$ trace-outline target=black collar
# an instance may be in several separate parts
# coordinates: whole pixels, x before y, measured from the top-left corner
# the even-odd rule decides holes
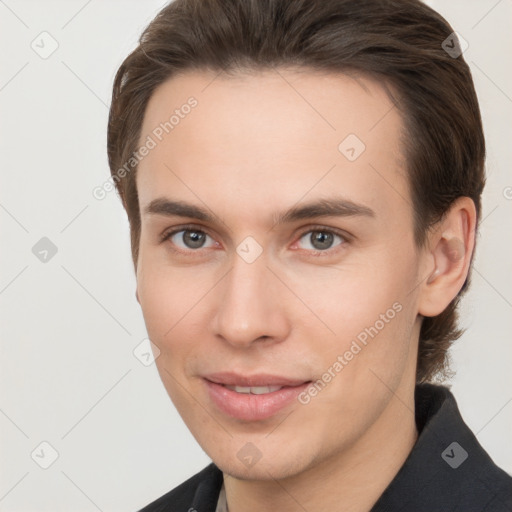
[[[495,512],[512,510],[512,478],[496,466],[477,440],[462,418],[453,395],[447,387],[429,384],[416,385],[415,394],[415,415],[419,436],[417,441],[402,467],[370,512],[412,511],[416,512],[449,511],[482,511]]]

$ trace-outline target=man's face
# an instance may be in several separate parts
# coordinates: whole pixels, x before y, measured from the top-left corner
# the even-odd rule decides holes
[[[228,78],[197,70],[169,80],[154,92],[146,112],[139,144],[152,140],[156,143],[140,163],[137,178],[142,227],[137,272],[138,295],[150,339],[161,351],[156,363],[164,385],[187,426],[208,455],[225,472],[243,478],[281,478],[302,472],[347,451],[368,433],[388,430],[412,413],[404,405],[413,395],[418,332],[418,284],[423,277],[422,258],[414,244],[412,210],[405,168],[399,145],[401,117],[383,89],[376,82],[339,75],[282,70]],[[328,213],[307,207],[315,204],[337,206]],[[202,210],[205,215],[197,216],[192,209],[176,209],[175,202]],[[192,108],[182,107],[192,95],[197,103]],[[175,113],[171,129],[161,127]]]

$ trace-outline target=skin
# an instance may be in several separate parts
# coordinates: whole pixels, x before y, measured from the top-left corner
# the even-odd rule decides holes
[[[289,68],[227,77],[197,70],[167,80],[153,94],[146,110],[140,142],[192,95],[199,103],[139,164],[137,179],[142,224],[137,274],[137,294],[150,338],[161,352],[155,363],[167,392],[196,440],[223,472],[230,512],[265,510],[326,510],[368,511],[399,470],[417,439],[414,411],[415,372],[421,315],[438,315],[458,293],[467,274],[474,243],[475,211],[472,200],[460,197],[439,225],[432,229],[422,250],[414,244],[412,208],[405,165],[399,145],[403,120],[382,87],[372,80]],[[210,400],[202,377],[211,372],[232,371],[245,375],[265,373],[316,381],[349,349],[353,340],[397,302],[402,308],[306,406],[298,402],[264,421],[242,421],[223,414]],[[321,216],[276,225],[273,216],[295,206],[338,196],[371,209],[374,215]],[[215,222],[144,212],[152,201],[164,198],[204,207],[215,216]],[[337,148],[348,134],[356,134],[367,148],[355,161],[349,161]],[[183,231],[162,242],[162,235],[188,224],[207,234],[202,247],[191,246]],[[235,250],[250,235],[263,251],[253,263],[247,263]],[[262,457],[253,467],[246,467],[236,453],[250,441]],[[316,231],[335,233],[327,246],[318,245],[310,236]]]

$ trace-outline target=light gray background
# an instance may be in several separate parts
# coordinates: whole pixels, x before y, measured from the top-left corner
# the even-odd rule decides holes
[[[127,511],[139,508],[175,486],[209,462],[176,413],[160,381],[155,366],[144,366],[132,352],[147,335],[135,296],[135,282],[131,264],[127,220],[115,192],[100,201],[93,198],[91,189],[107,180],[106,128],[113,76],[125,55],[134,47],[140,32],[166,2],[162,0],[130,1],[81,0],[53,1],[0,0],[0,92],[1,160],[0,217],[2,229],[0,288],[1,342],[0,393],[0,511]],[[429,1],[470,44],[465,56],[471,66],[483,112],[488,148],[488,183],[472,287],[463,304],[463,324],[470,329],[452,350],[456,375],[451,384],[464,418],[497,463],[512,473],[512,450],[509,440],[512,425],[511,380],[512,274],[511,270],[512,194],[510,123],[512,118],[511,49],[512,0]],[[60,45],[51,56],[43,60],[30,46],[46,30]],[[31,251],[40,238],[47,237],[59,248],[57,254],[44,264]],[[42,443],[49,442],[60,455],[48,469],[42,469],[30,455],[43,464],[52,454]]]

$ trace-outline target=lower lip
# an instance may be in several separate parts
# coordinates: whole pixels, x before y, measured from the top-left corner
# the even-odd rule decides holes
[[[309,382],[297,386],[289,387],[284,387],[276,391],[260,395],[235,392],[222,385],[209,381],[205,379],[210,398],[218,408],[224,413],[230,416],[241,420],[250,421],[254,421],[263,420],[271,417],[296,400],[298,395],[308,387]]]

